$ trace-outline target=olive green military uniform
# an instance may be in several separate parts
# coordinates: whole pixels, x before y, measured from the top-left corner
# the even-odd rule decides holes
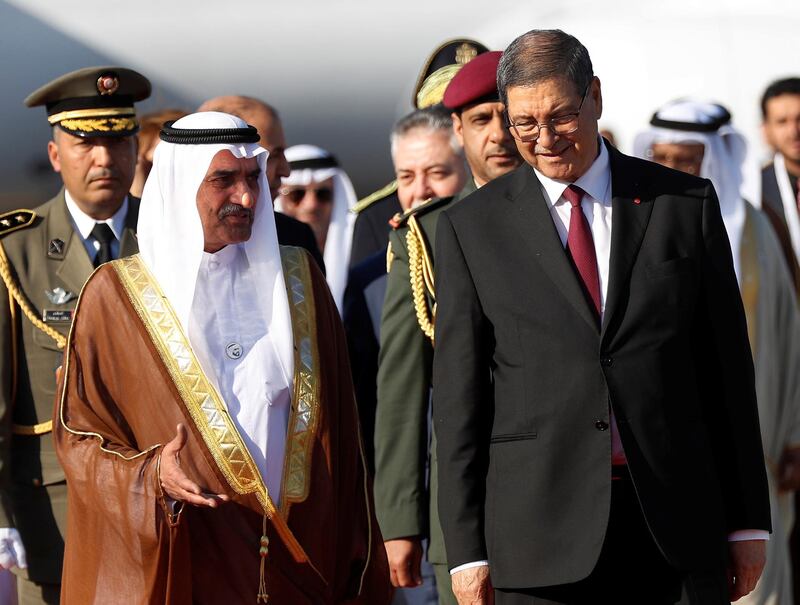
[[[384,541],[413,536],[429,536],[428,559],[435,568],[440,603],[454,603],[436,502],[437,485],[434,436],[428,445],[428,423],[433,354],[433,316],[435,308],[433,274],[433,255],[437,217],[444,210],[476,189],[471,178],[466,187],[456,197],[436,199],[411,210],[397,219],[395,228],[391,233],[387,259],[389,272],[386,296],[382,314],[375,438],[376,472],[374,487],[376,510]],[[425,476],[430,469],[430,482]]]
[[[33,211],[17,211],[0,216],[0,271],[8,270],[0,286],[0,370],[3,376],[0,403],[0,527],[15,528],[20,532],[27,557],[28,569],[14,572],[38,584],[58,585],[60,581],[66,523],[66,489],[63,473],[57,460],[50,430],[55,397],[56,369],[61,363],[63,347],[80,290],[94,268],[80,235],[74,230],[62,190],[57,196]],[[134,234],[140,201],[129,196],[128,210],[119,249],[122,256],[138,252]]]

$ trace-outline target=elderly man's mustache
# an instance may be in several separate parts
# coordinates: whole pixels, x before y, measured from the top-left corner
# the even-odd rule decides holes
[[[252,209],[241,206],[227,201],[220,209],[218,213],[218,217],[220,220],[230,216],[252,217],[253,214]]]

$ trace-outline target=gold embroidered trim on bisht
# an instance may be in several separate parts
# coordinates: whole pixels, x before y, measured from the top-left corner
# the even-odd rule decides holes
[[[282,266],[287,287],[295,346],[293,403],[287,429],[287,441],[281,492],[281,513],[286,520],[292,504],[302,502],[308,497],[310,485],[312,450],[319,422],[319,350],[314,328],[316,324],[313,290],[307,256],[299,248],[281,247]]]
[[[311,561],[275,507],[260,473],[236,428],[223,401],[206,376],[194,354],[175,313],[155,279],[141,260],[140,254],[110,262],[116,272],[172,379],[193,422],[203,438],[205,444],[228,483],[236,493],[255,495],[289,551],[298,563],[308,563],[323,581],[327,582]]]
[[[178,319],[156,281],[138,255],[111,262],[116,272],[179,392],[189,414],[222,473],[235,492],[241,494],[257,493],[260,502],[274,514],[275,508],[268,496],[260,474],[249,452],[240,437],[224,403],[204,373],[189,344]]]

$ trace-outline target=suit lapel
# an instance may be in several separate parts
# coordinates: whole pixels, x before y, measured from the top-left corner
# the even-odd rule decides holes
[[[120,244],[120,250],[119,257],[125,257],[138,253],[138,242],[136,238],[136,232],[140,203],[139,199],[129,195],[128,198],[128,209],[125,220],[124,227]]]
[[[45,247],[45,253],[49,259],[57,261],[56,275],[68,291],[79,293],[94,268],[87,252],[79,236],[75,231],[65,201],[63,188],[49,212],[47,224]],[[63,243],[60,253],[51,248],[51,242],[58,240]]]
[[[609,279],[601,338],[604,338],[609,325],[613,320],[627,286],[631,271],[641,245],[653,209],[653,201],[640,186],[635,169],[625,157],[613,148],[608,146],[612,183],[612,230],[609,269]]]
[[[570,263],[555,226],[548,205],[541,192],[541,186],[532,168],[525,165],[517,173],[507,196],[518,211],[517,217],[511,217],[514,225],[531,254],[577,312],[596,333],[597,320],[584,294],[575,271]]]

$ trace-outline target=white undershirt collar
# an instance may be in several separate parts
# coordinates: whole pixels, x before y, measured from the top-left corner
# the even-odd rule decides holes
[[[611,176],[608,152],[602,139],[598,138],[599,154],[586,172],[573,183],[579,187],[591,197],[605,205],[609,204],[611,200]],[[551,179],[534,168],[540,182],[549,206],[553,206],[562,198],[562,194],[571,183],[566,181]]]
[[[88,239],[96,223],[104,223],[108,224],[118,241],[121,240],[128,208],[128,196],[125,197],[120,207],[117,211],[111,218],[103,220],[97,220],[88,215],[81,210],[70,194],[65,188],[65,198],[66,204],[76,230],[84,241]]]

